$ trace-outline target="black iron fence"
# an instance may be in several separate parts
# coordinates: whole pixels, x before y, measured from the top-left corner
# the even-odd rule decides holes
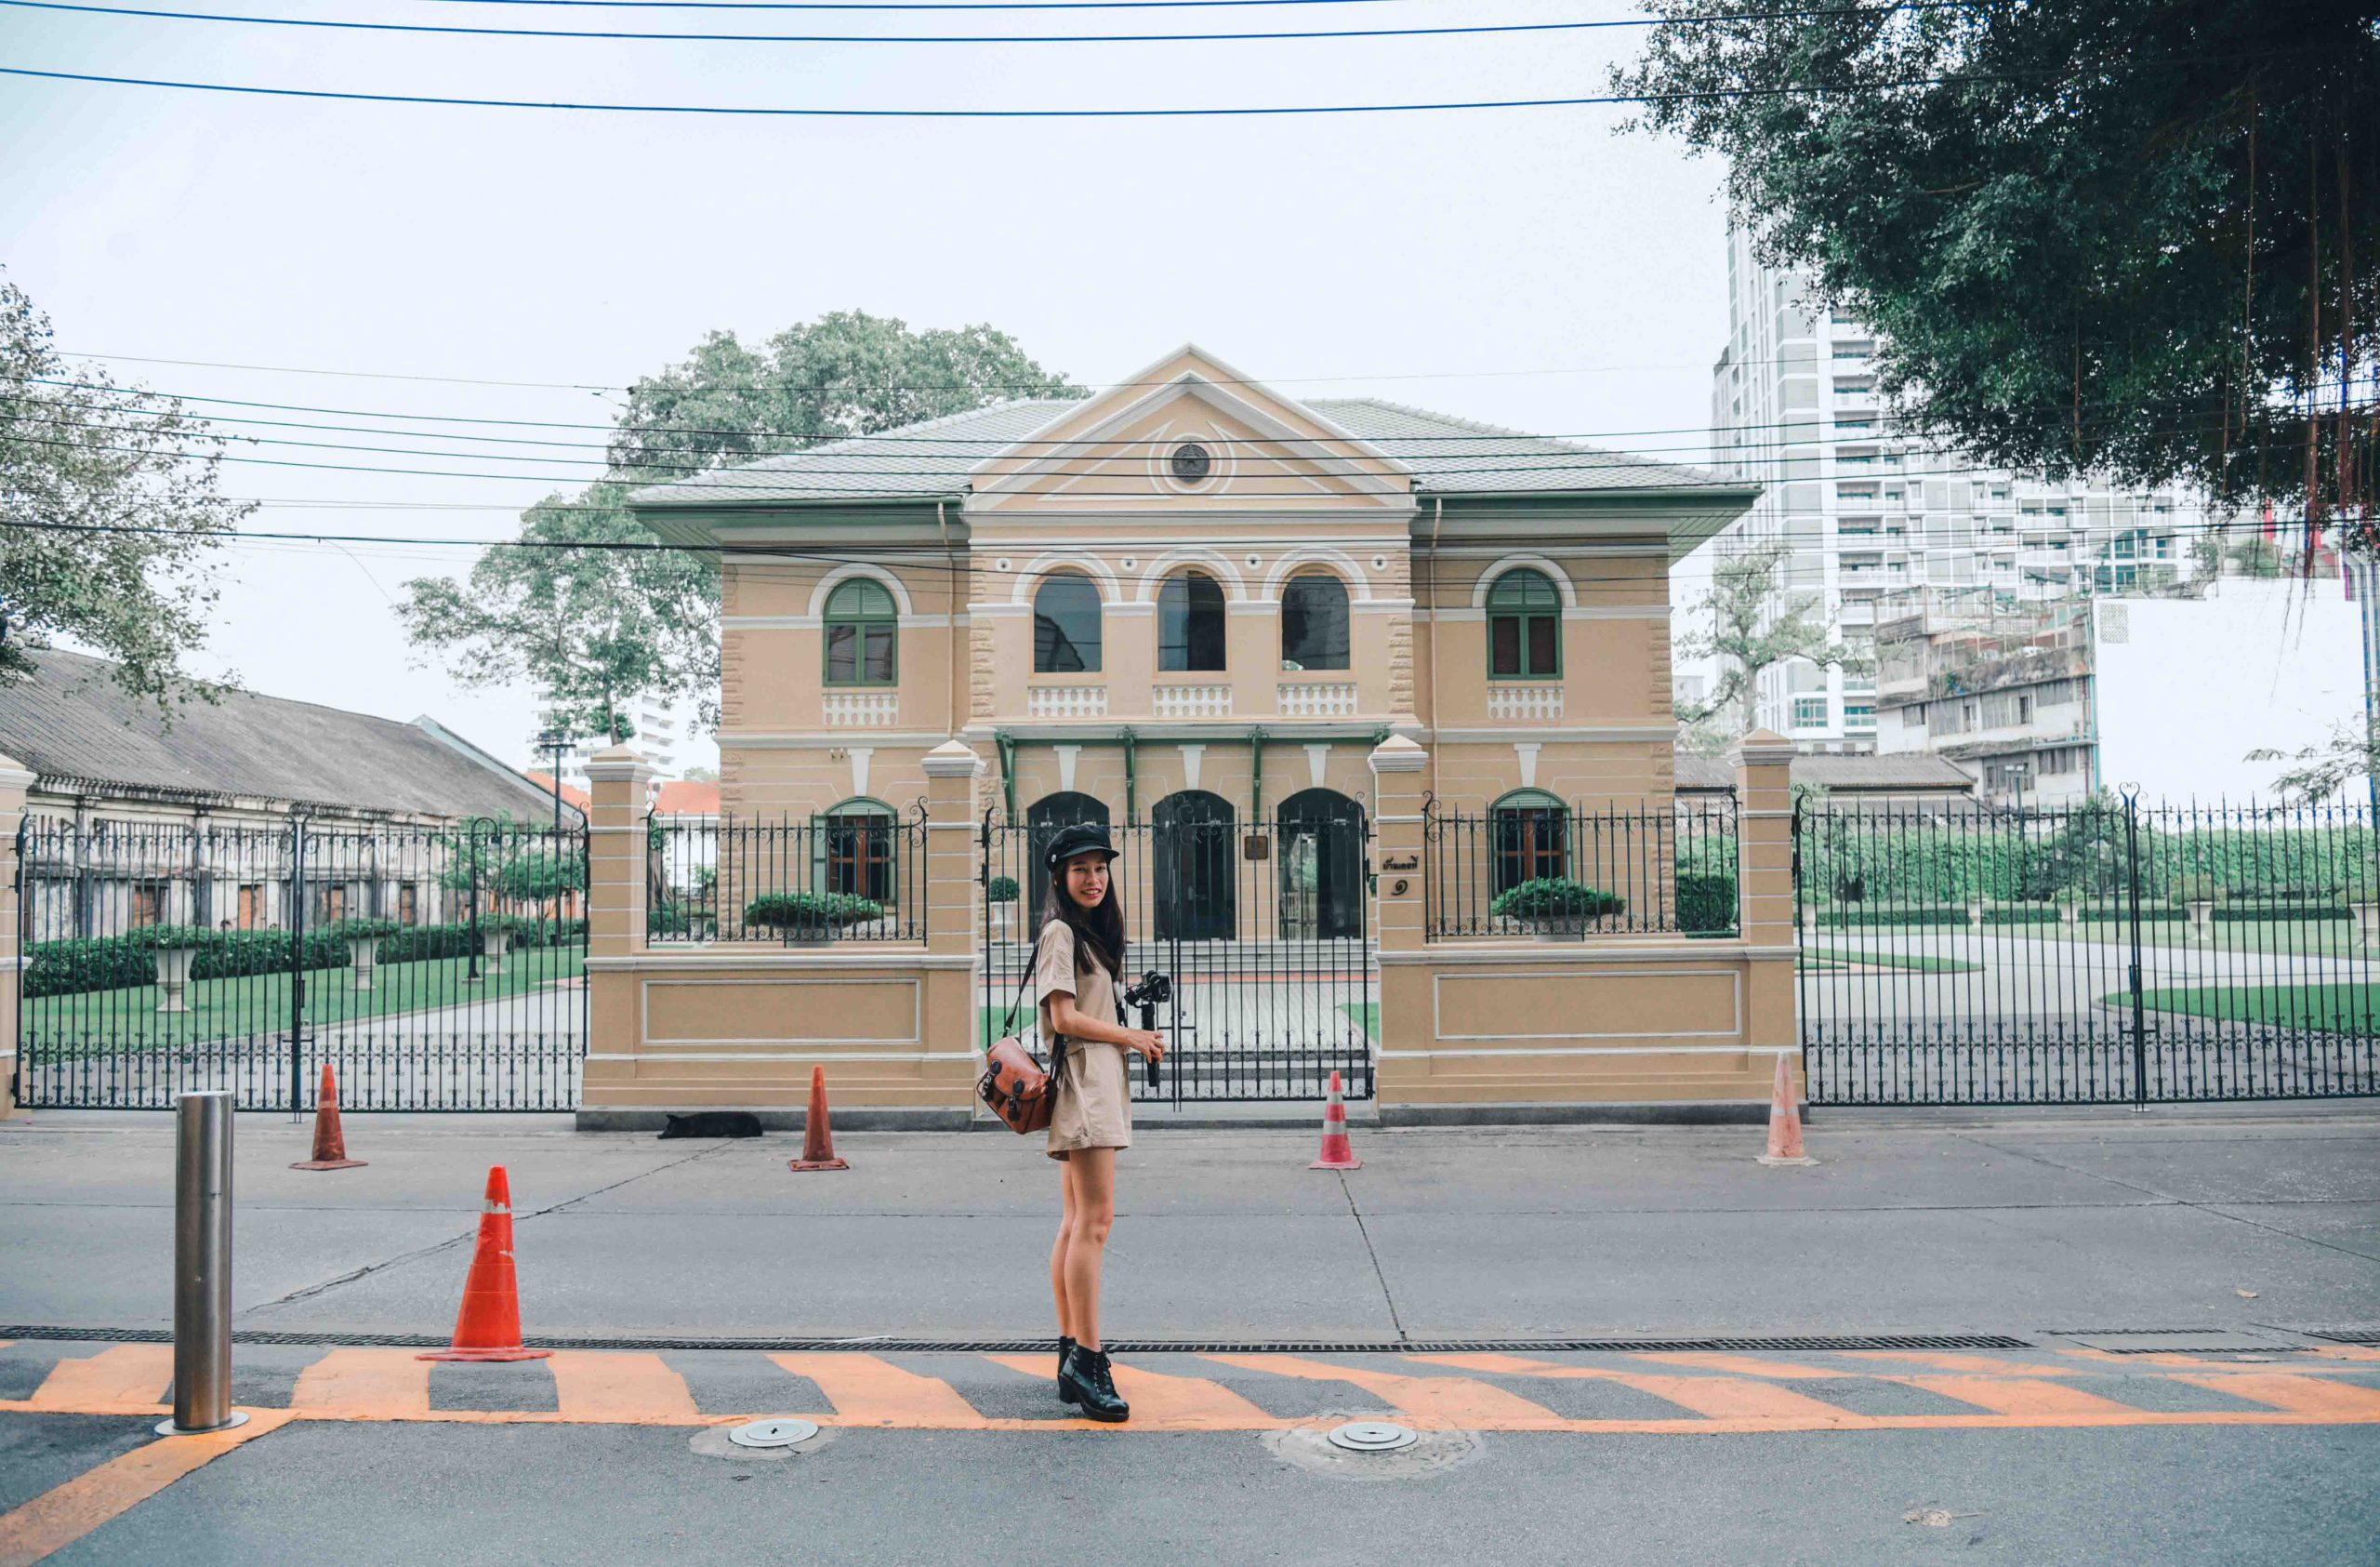
[[[2321,1097],[2380,1093],[2374,1017],[2380,1016],[2380,875],[2369,811],[2342,805],[2156,805],[2114,797],[2024,813],[1800,809],[1794,828],[1802,1035],[1810,1101],[1817,1104],[2065,1104]]]
[[[1466,813],[1431,803],[1424,808],[1422,875],[1427,937],[1527,936],[1539,939],[1583,939],[1591,936],[1667,933],[1713,936],[1732,934],[1738,925],[1738,811],[1731,798],[1712,801],[1593,808],[1540,799]]]
[[[366,1109],[564,1109],[575,1105],[585,1039],[586,837],[582,830],[487,819],[440,827],[307,819],[225,826],[28,817],[19,831],[20,951],[19,1099],[34,1107],[166,1109],[182,1091],[229,1089],[241,1109],[311,1109],[324,1063],[334,1068],[343,1106]]]
[[[1344,806],[1243,824],[1228,816],[1112,828],[1114,885],[1127,922],[1126,977],[1158,972],[1171,978],[1170,998],[1150,1019],[1169,1037],[1169,1055],[1155,1086],[1133,1063],[1134,1096],[1169,1102],[1321,1098],[1335,1069],[1351,1098],[1374,1093],[1379,991],[1369,933],[1368,825],[1361,809],[1349,800]],[[983,1039],[996,1040],[1027,971],[1050,880],[1041,854],[1061,822],[998,826],[987,814],[982,834],[985,889]],[[1036,995],[1026,985],[1023,1021],[1030,1029]]]
[[[926,917],[925,811],[921,803],[906,817],[883,812],[774,819],[655,816],[647,818],[647,934],[652,944],[757,941],[791,945],[858,941],[922,941]]]

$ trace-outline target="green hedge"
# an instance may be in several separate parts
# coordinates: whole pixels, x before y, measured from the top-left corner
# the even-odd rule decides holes
[[[285,972],[292,967],[293,936],[285,931],[227,931],[159,925],[116,936],[30,943],[26,948],[22,994],[30,998],[151,985],[156,981],[154,952],[164,947],[186,946],[195,949],[190,976],[195,980],[241,977]],[[411,926],[358,919],[310,929],[304,936],[303,967],[309,970],[347,966],[351,934],[379,935],[378,962],[383,964],[465,956],[471,948],[471,926],[467,923]],[[585,920],[552,921],[525,916],[497,916],[481,921],[481,927],[509,931],[515,948],[545,947],[576,941],[586,929]]]
[[[1675,878],[1675,907],[1680,932],[1690,934],[1726,933],[1737,928],[1739,914],[1738,884],[1734,874],[1693,871],[1680,868]]]
[[[1970,922],[1965,907],[1887,908],[1856,904],[1823,907],[1818,911],[1818,924],[1826,929],[1966,926]],[[2351,910],[2336,905],[2299,906],[2244,904],[2217,907],[2213,912],[2214,923],[2230,924],[2343,921],[2351,918]],[[2051,924],[2062,923],[2056,905],[1986,905],[1982,923],[1989,926]],[[2082,923],[2125,923],[2132,917],[2127,904],[2113,900],[2084,903],[2078,910]],[[2139,912],[2143,924],[2188,923],[2187,909],[2144,903]]]
[[[1494,898],[1490,911],[1498,917],[1523,920],[1546,919],[1593,919],[1618,913],[1625,909],[1624,898],[1567,878],[1538,878],[1514,885]]]
[[[826,893],[769,894],[752,900],[744,909],[744,921],[747,926],[767,929],[824,930],[866,923],[881,917],[884,911],[880,903],[853,895]]]

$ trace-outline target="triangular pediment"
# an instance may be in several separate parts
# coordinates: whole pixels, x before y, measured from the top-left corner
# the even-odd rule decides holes
[[[1194,346],[1184,346],[1139,374],[1076,405],[973,471],[969,510],[1276,510],[1408,508],[1412,503],[1411,471],[1299,403],[1251,379]]]

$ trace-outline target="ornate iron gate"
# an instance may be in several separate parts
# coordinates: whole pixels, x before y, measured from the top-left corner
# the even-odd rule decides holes
[[[343,1108],[379,1110],[563,1110],[575,1106],[588,1027],[585,978],[587,838],[584,830],[480,818],[454,827],[315,821],[300,816],[278,823],[231,825],[28,818],[20,831],[19,1102],[42,1108],[170,1109],[177,1093],[229,1089],[241,1109],[311,1109],[324,1063],[334,1068]]]
[[[2369,812],[2336,805],[2149,806],[2129,796],[2010,814],[1979,809],[1797,810],[1793,826],[1802,1043],[1810,1103],[1824,1105],[2149,1103],[2370,1096],[2380,1092],[2380,887]]]
[[[1221,800],[1207,796],[1152,823],[1114,828],[1116,895],[1122,899],[1129,939],[1124,969],[1129,982],[1153,972],[1170,977],[1171,999],[1152,1018],[1169,1036],[1169,1055],[1154,1088],[1136,1067],[1134,1097],[1166,1102],[1320,1099],[1337,1070],[1350,1098],[1374,1094],[1379,974],[1369,933],[1368,824],[1359,805],[1307,800],[1273,820],[1241,825]],[[1038,857],[1056,822],[999,826],[987,812],[982,832],[985,905],[981,1026],[985,1042],[997,1039],[1029,966],[1048,876]],[[1027,984],[1020,1026],[1029,1028],[1035,995]]]

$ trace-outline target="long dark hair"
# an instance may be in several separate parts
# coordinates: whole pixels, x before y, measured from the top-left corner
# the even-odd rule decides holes
[[[1112,979],[1120,980],[1127,936],[1117,883],[1112,872],[1104,898],[1094,909],[1084,910],[1065,889],[1065,860],[1051,868],[1042,910],[1042,926],[1052,921],[1064,922],[1075,938],[1077,973],[1090,975],[1094,963],[1105,969]]]

